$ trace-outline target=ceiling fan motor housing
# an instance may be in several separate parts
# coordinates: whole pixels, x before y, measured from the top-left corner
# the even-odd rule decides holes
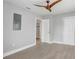
[[[51,1],[47,0],[46,2],[49,3]]]

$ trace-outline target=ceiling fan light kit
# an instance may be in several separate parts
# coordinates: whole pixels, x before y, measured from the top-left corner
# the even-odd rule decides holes
[[[40,5],[38,5],[34,4],[34,5],[39,7],[43,7],[49,11],[49,12],[53,11],[50,9],[56,4],[61,1],[63,0],[56,0],[50,4],[49,5],[50,1],[48,0],[46,1],[47,5],[46,6]]]

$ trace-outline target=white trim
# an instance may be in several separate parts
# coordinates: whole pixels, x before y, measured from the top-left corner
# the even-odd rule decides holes
[[[34,44],[29,45],[21,48],[10,51],[3,54],[3,57],[5,57],[10,55],[21,51],[28,48],[35,46],[35,42]]]
[[[53,41],[49,42],[50,44],[55,43],[61,44],[70,45],[74,45],[76,44],[69,43],[58,41]]]
[[[49,43],[49,41],[43,41],[41,42]]]
[[[46,43],[51,44],[54,42],[50,41],[42,41],[42,43]]]
[[[69,45],[73,45],[74,47],[75,43],[76,42],[72,43],[68,43],[59,41],[43,41],[41,42],[51,44],[55,43],[62,44]]]
[[[46,41],[46,43],[51,44],[56,43],[60,44],[71,45],[76,45],[73,43],[69,43],[58,41]]]
[[[51,44],[54,42],[50,41],[47,43]]]
[[[50,40],[44,41],[42,40],[43,43],[46,43],[51,44],[53,42],[48,41]]]

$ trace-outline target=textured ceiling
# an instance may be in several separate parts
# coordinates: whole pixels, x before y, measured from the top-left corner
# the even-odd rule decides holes
[[[56,15],[54,14],[59,14],[67,12],[74,11],[75,9],[75,0],[63,0],[57,4],[53,7],[51,8],[52,10],[52,12],[50,12],[44,8],[35,6],[33,4],[46,5],[46,1],[45,3],[46,0],[3,0],[9,2],[16,5],[28,10],[29,11],[30,11],[38,15],[42,15],[42,16],[51,14]],[[50,0],[50,2],[51,2],[55,0]],[[27,7],[27,8],[26,9],[26,7]]]

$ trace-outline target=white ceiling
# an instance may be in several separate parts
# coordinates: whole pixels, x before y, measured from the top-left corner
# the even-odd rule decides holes
[[[42,15],[45,16],[43,15],[54,14],[52,15],[57,14],[68,12],[74,11],[75,9],[75,0],[63,0],[57,4],[52,8],[52,12],[50,12],[44,8],[35,6],[33,4],[46,5],[46,1],[45,3],[46,0],[3,0],[11,3],[12,3],[25,9],[28,9],[26,7],[32,8],[28,10],[38,15]],[[55,0],[50,0],[51,2]]]

